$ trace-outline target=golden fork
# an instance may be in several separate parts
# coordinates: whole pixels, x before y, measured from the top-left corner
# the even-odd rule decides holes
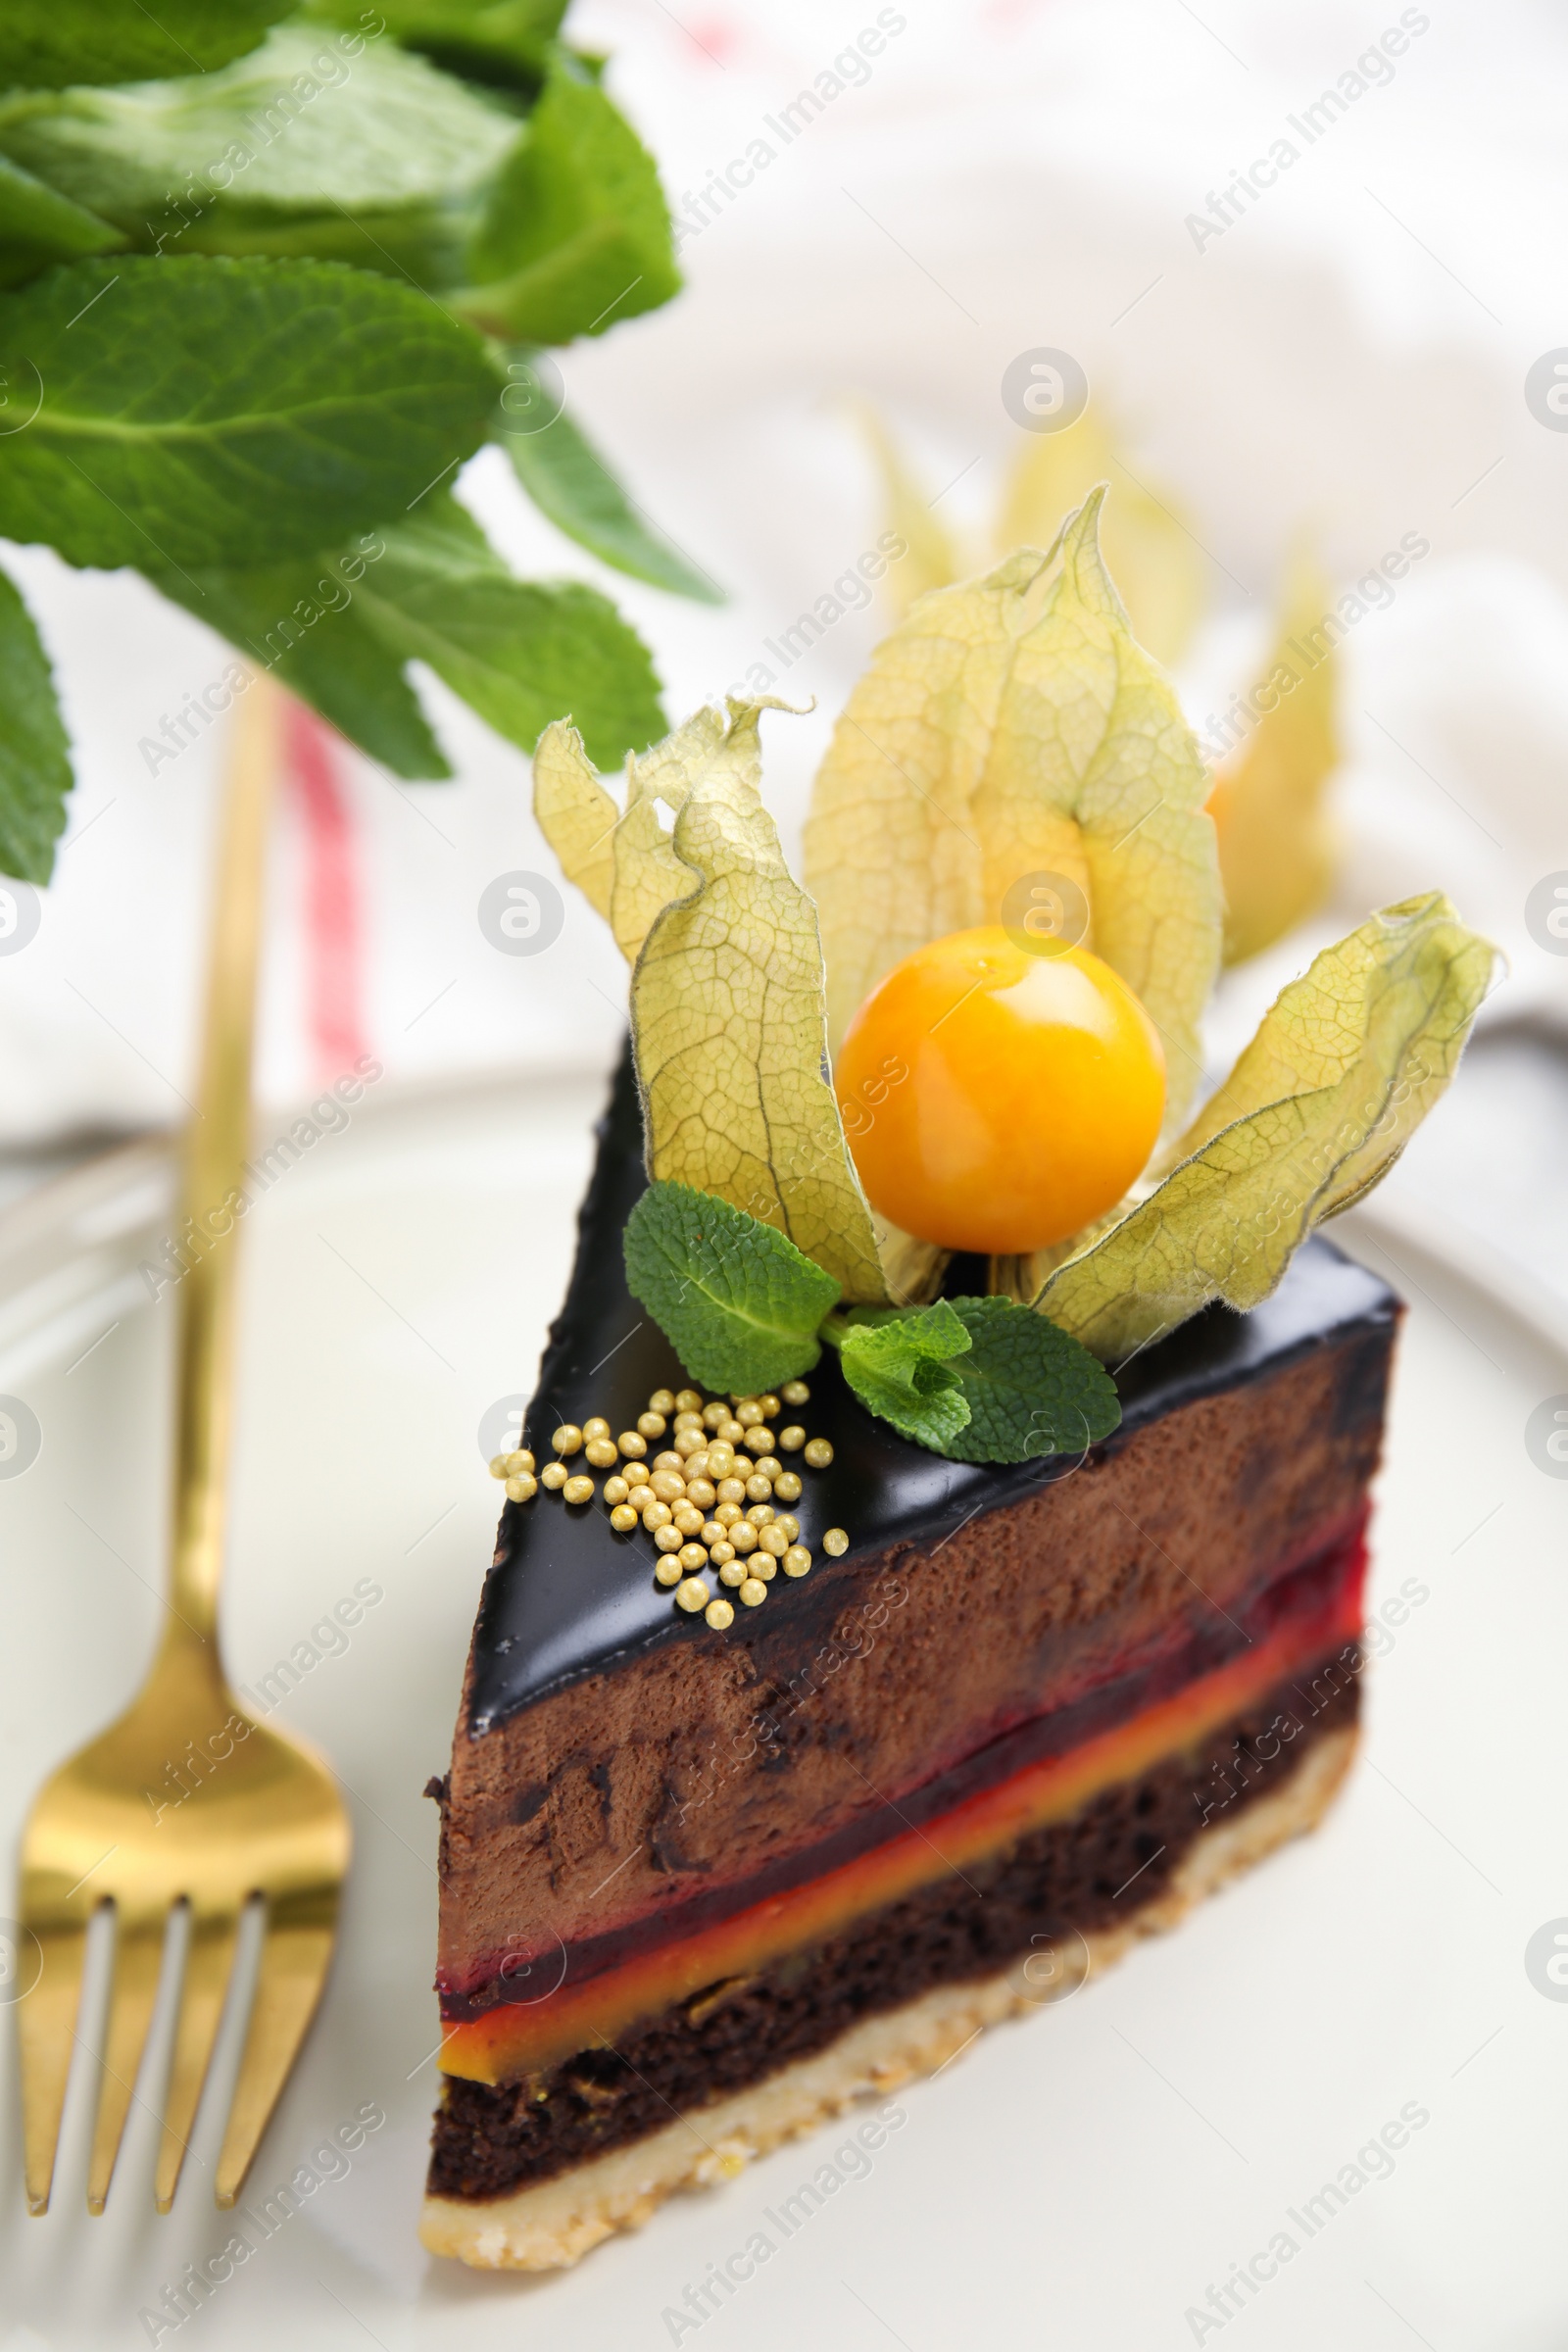
[[[124,1715],[55,1773],[38,1795],[22,1843],[22,1923],[42,1949],[41,1974],[19,2007],[28,2210],[46,2212],[73,2052],[89,1920],[101,1905],[114,1906],[113,1986],[86,2189],[89,2212],[102,2214],[153,2013],[171,1917],[182,1905],[190,1917],[156,2180],[157,2208],[167,2213],[174,2194],[226,1996],[242,1912],[259,1895],[266,1913],[256,1994],[216,2175],[217,2205],[232,2206],[318,2003],[330,1958],[351,1838],[338,1788],[321,1762],[246,1715],[223,1679],[217,1626],[231,1423],[237,1224],[249,1140],[251,1057],[268,816],[276,753],[278,695],[264,676],[253,676],[240,700],[222,832],[198,1100],[185,1150],[183,1208],[209,1238],[178,1284],[176,1429],[169,1590],[164,1636],[144,1689]]]

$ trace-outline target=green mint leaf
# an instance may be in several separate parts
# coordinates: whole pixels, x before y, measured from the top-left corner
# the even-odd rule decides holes
[[[969,1347],[953,1365],[969,1412],[966,1425],[940,1448],[955,1458],[973,1461],[1014,1462],[1054,1453],[1078,1453],[1109,1434],[1120,1422],[1120,1406],[1113,1381],[1089,1350],[1039,1313],[998,1297],[957,1298],[950,1304],[968,1335]]]
[[[596,332],[667,301],[679,287],[668,213],[653,160],[622,116],[575,59],[557,50],[538,106],[498,173],[469,258],[474,284],[455,304],[489,332],[514,340],[556,344]]]
[[[385,535],[369,532],[348,548],[320,558],[247,569],[200,568],[192,572],[153,571],[149,575],[166,596],[220,632],[249,661],[272,673],[351,740],[398,776],[413,780],[445,779],[452,771],[405,676],[405,662],[366,619],[358,591],[368,572],[385,554]],[[156,745],[142,756],[154,774],[161,765]]]
[[[5,714],[0,733],[0,873],[43,886],[50,880],[55,844],[65,825],[65,802],[73,782],[68,741],[57,704],[50,665],[32,620],[15,585],[0,572],[0,709]]]
[[[0,289],[23,283],[47,266],[120,248],[126,242],[121,231],[0,155]]]
[[[816,1330],[841,1294],[837,1282],[777,1230],[713,1197],[678,1183],[656,1180],[644,1193],[626,1222],[624,1250],[628,1287],[669,1339],[689,1376],[709,1390],[757,1395],[811,1368],[820,1353]]]
[[[81,566],[240,564],[308,553],[406,510],[480,443],[497,397],[498,375],[479,339],[413,289],[332,264],[126,258],[55,269],[24,291],[0,296],[0,364],[15,402],[30,386],[39,406],[29,425],[0,440],[0,537],[47,542]]]
[[[406,47],[423,54],[438,66],[468,80],[510,90],[531,101],[545,76],[554,41],[565,11],[564,0],[387,0],[378,10],[393,37]],[[352,26],[360,21],[360,0],[317,0],[306,13],[314,19]]]
[[[955,1359],[970,1348],[970,1335],[949,1301],[904,1313],[853,1321],[839,1343],[845,1380],[863,1405],[906,1437],[936,1451],[951,1452],[971,1417]]]
[[[520,482],[540,511],[565,534],[615,569],[676,594],[713,605],[724,602],[723,591],[666,539],[637,508],[581,429],[564,414],[543,429],[529,434],[509,431],[503,415],[494,428],[494,438],[505,448]]]
[[[0,86],[26,85],[33,88],[135,80],[158,74],[198,74],[218,68],[254,47],[271,24],[291,12],[292,0],[159,0],[155,10],[131,0],[6,0],[0,15]]]
[[[606,599],[586,586],[520,581],[509,572],[469,514],[455,501],[438,493],[422,504],[410,520],[383,529],[388,553],[361,582],[357,600],[368,624],[400,659],[420,659],[501,734],[528,753],[550,720],[570,712],[595,762],[610,768],[665,731],[657,681],[646,647]]]
[[[123,229],[135,245],[170,257],[205,253],[287,255],[345,260],[379,272],[447,284],[461,277],[465,242],[481,206],[480,188],[517,135],[515,114],[384,41],[292,24],[277,27],[261,47],[221,72],[115,89],[76,87],[56,93],[15,92],[0,101],[0,150],[65,196]]]

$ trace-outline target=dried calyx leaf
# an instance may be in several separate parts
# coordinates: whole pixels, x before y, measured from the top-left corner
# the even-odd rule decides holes
[[[1365,1194],[1384,1175],[1451,1076],[1493,973],[1496,951],[1462,924],[1442,893],[1388,906],[1315,960],[1305,975],[1285,988],[1228,1079],[1174,1148],[1176,1164],[1146,1200],[1049,1278],[1036,1302],[1042,1312],[1107,1361],[1116,1363],[1219,1298],[1244,1310],[1270,1295],[1307,1232]]]
[[[1207,807],[1216,826],[1225,902],[1225,961],[1237,963],[1270,946],[1321,905],[1332,883],[1336,858],[1334,831],[1325,807],[1326,787],[1340,758],[1335,722],[1337,663],[1321,625],[1332,601],[1329,585],[1315,567],[1298,561],[1289,580],[1280,633],[1269,666],[1250,699],[1261,714],[1250,734],[1218,770]]]
[[[1008,887],[1034,873],[1066,876],[1089,903],[1091,946],[1138,994],[1164,1041],[1172,1123],[1190,1102],[1200,1065],[1198,1027],[1219,962],[1221,906],[1213,825],[1201,808],[1208,783],[1170,682],[1135,642],[1097,547],[1102,489],[1067,520],[1049,556],[1023,549],[982,579],[930,594],[881,646],[851,699],[818,775],[807,837],[807,873],[821,914],[828,974],[829,1032],[835,1046],[871,988],[910,952],[950,932],[1000,919]]]
[[[1062,515],[1083,503],[1098,483],[1109,480],[1114,490],[1102,523],[1102,548],[1105,564],[1120,592],[1138,641],[1160,662],[1174,665],[1184,652],[1202,608],[1203,588],[1199,549],[1162,485],[1158,497],[1128,471],[1096,409],[1092,406],[1074,425],[1060,432],[1032,436],[1020,458],[1001,510],[998,548],[1049,544]]]
[[[821,946],[813,904],[790,875],[760,793],[760,714],[788,706],[771,699],[703,710],[629,767],[625,809],[619,812],[566,721],[548,729],[535,758],[535,814],[566,870],[610,922],[631,963],[633,1040],[644,1105],[650,1174],[714,1196],[784,1233],[854,1299],[877,1301],[886,1297],[869,1213],[853,1167],[826,1069]]]

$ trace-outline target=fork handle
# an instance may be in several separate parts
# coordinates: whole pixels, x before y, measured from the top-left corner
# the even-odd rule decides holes
[[[206,986],[202,1050],[195,1111],[185,1136],[181,1246],[192,1263],[178,1287],[176,1406],[168,1641],[181,1646],[195,1637],[217,1668],[217,1607],[223,1552],[231,1429],[239,1223],[243,1215],[251,1122],[251,1075],[269,817],[276,760],[280,696],[265,673],[252,673],[236,704],[224,796]]]

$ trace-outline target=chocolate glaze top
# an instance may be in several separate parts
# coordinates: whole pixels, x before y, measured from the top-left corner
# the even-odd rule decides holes
[[[612,1530],[601,1498],[572,1508],[543,1491],[529,1503],[506,1504],[473,1636],[467,1729],[476,1738],[555,1690],[671,1641],[743,1639],[744,1616],[723,1636],[678,1609],[652,1574],[656,1551],[641,1526],[624,1537]],[[632,1427],[654,1389],[688,1385],[670,1344],[627,1290],[621,1247],[625,1221],[646,1184],[641,1114],[628,1048],[615,1077],[580,1216],[576,1257],[565,1298],[547,1344],[523,1440],[543,1462],[555,1428],[599,1413],[617,1431]],[[831,1440],[835,1458],[825,1471],[801,1470],[805,1493],[795,1510],[816,1561],[811,1586],[829,1569],[837,1576],[899,1542],[935,1544],[978,1511],[1004,1507],[1078,1466],[1075,1455],[995,1466],[949,1461],[899,1437],[859,1405],[843,1380],[834,1351],[827,1348],[808,1377],[811,1401],[798,1412],[809,1434]],[[1096,1453],[1113,1449],[1135,1431],[1173,1408],[1278,1371],[1312,1348],[1389,1326],[1399,1310],[1394,1292],[1316,1236],[1299,1250],[1274,1297],[1247,1315],[1214,1305],[1131,1360],[1117,1376],[1123,1422]],[[771,1634],[807,1590],[778,1580],[764,1606]],[[983,1269],[956,1260],[947,1287],[952,1296],[983,1289]],[[831,1564],[817,1549],[820,1533],[836,1524],[850,1533],[851,1550]],[[804,1645],[820,1641],[817,1608],[799,1609]]]

